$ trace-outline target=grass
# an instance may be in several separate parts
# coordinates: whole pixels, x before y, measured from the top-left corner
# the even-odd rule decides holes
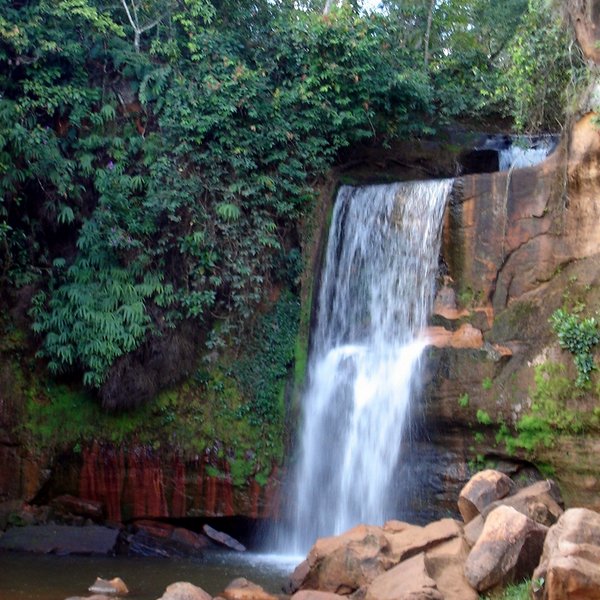
[[[491,594],[481,595],[479,599],[484,600],[530,600],[531,579],[527,579],[518,584],[511,584],[499,592],[495,592]]]

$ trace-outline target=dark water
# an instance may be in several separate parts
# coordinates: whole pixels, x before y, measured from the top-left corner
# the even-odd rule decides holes
[[[70,596],[90,596],[87,590],[97,577],[111,579],[117,576],[124,580],[130,591],[129,599],[136,600],[155,600],[161,597],[167,585],[179,581],[186,581],[203,588],[213,596],[221,592],[231,580],[237,577],[244,577],[262,586],[271,593],[279,593],[284,582],[302,557],[287,557],[253,554],[215,553],[204,559],[168,559],[55,556],[0,552],[0,600],[63,600]]]

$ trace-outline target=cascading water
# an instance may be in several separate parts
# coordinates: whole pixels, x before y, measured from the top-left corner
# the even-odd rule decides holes
[[[538,139],[533,145],[530,140],[516,138],[507,148],[500,150],[499,157],[499,170],[503,171],[511,169],[534,166],[544,160],[556,146],[556,139],[552,136]]]
[[[292,529],[284,543],[288,551],[303,552],[320,536],[339,533],[361,522],[377,524],[392,516],[395,503],[394,474],[398,461],[401,438],[406,429],[410,397],[414,389],[421,355],[426,343],[422,335],[430,311],[437,268],[442,218],[452,179],[355,188],[342,186],[335,205],[320,292],[318,313],[309,366],[309,387],[303,402],[304,415],[300,457],[296,472]]]

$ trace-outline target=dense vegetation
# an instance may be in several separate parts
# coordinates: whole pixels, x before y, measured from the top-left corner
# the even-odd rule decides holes
[[[424,137],[455,121],[512,119],[521,129],[556,129],[563,116],[564,92],[574,73],[565,30],[543,0],[384,1],[380,12],[366,13],[357,2],[342,2],[323,15],[323,3],[258,0],[120,0],[0,0],[0,283],[3,303],[26,310],[41,358],[51,374],[84,384],[109,410],[141,406],[168,385],[204,369],[213,385],[218,353],[227,354],[228,373],[247,402],[234,402],[230,410],[268,423],[277,405],[298,322],[298,278],[303,266],[297,224],[312,208],[318,181],[335,162],[342,148],[358,143],[385,144],[395,138]],[[283,341],[262,324],[276,318]],[[269,298],[288,299],[273,314]],[[539,82],[544,82],[544,97],[538,97]]]

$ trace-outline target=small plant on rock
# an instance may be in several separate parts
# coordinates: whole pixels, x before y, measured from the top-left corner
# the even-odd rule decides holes
[[[600,340],[600,334],[597,321],[592,317],[582,319],[576,314],[570,313],[563,309],[558,309],[551,315],[550,322],[562,349],[566,349],[574,355],[574,362],[578,373],[576,383],[577,387],[586,387],[590,381],[591,371],[595,369],[593,350]]]

